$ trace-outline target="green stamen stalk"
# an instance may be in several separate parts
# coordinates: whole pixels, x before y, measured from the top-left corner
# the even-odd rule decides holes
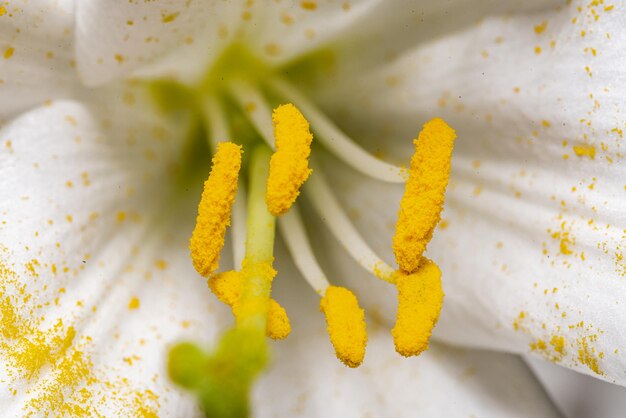
[[[212,353],[208,354],[192,343],[181,343],[170,350],[168,368],[171,379],[181,386],[196,393],[207,417],[232,418],[241,418],[249,416],[249,393],[254,380],[266,365],[268,360],[268,348],[265,337],[267,322],[267,314],[271,290],[271,282],[274,272],[271,268],[275,233],[275,218],[268,212],[265,202],[265,190],[271,152],[266,146],[258,146],[253,152],[250,167],[250,181],[247,222],[246,254],[242,271],[245,283],[237,309],[237,325],[223,335]]]

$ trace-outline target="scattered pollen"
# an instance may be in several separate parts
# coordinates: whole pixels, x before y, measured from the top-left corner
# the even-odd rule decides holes
[[[320,310],[325,314],[329,336],[337,357],[346,365],[352,368],[358,367],[364,359],[367,336],[364,310],[359,307],[357,299],[353,293],[347,289],[335,286],[329,286],[325,294],[320,303]]]
[[[397,275],[396,284],[398,291],[398,310],[396,323],[392,331],[396,351],[403,356],[416,356],[428,349],[429,338],[438,319],[443,302],[444,295],[441,284],[441,272],[437,265],[430,260],[423,258],[417,271],[412,274],[406,274],[400,271]]]
[[[411,160],[409,177],[400,206],[398,221],[396,225],[396,233],[393,238],[393,248],[396,260],[401,269],[409,273],[413,272],[417,269],[424,251],[433,234],[435,228],[440,219],[441,212],[443,207],[445,190],[448,183],[453,146],[456,135],[453,129],[446,124],[442,119],[436,118],[425,124],[418,139],[414,140],[415,152]]]
[[[241,272],[231,270],[213,275],[208,281],[209,288],[221,302],[230,306],[234,313],[236,312],[235,305],[238,301],[242,291],[244,278]],[[287,338],[291,330],[290,321],[284,308],[277,302],[273,299],[270,299],[268,310],[268,315],[266,335],[275,340]]]
[[[229,142],[223,142],[218,144],[217,150],[213,158],[213,165],[209,176],[204,185],[204,189],[198,209],[196,224],[190,242],[191,257],[196,271],[203,276],[207,277],[218,268],[220,252],[223,246],[226,229],[230,224],[231,207],[234,202],[237,189],[238,175],[240,169],[242,149],[239,145]]]
[[[546,29],[548,25],[548,23],[547,21],[543,21],[542,23],[535,26],[534,25],[534,30],[536,34],[540,34],[543,33]]]
[[[168,262],[162,259],[158,259],[155,263],[155,267],[160,270],[166,270],[168,266]]]
[[[269,212],[275,216],[281,215],[287,212],[300,193],[299,189],[313,171],[308,166],[308,161],[311,149],[312,135],[307,121],[297,108],[292,103],[280,106],[274,110],[272,117],[274,128],[276,151],[272,156],[270,162],[270,169],[267,184],[266,201]]]
[[[172,22],[177,18],[180,13],[179,12],[175,12],[170,14],[164,15],[162,15],[162,22],[164,23],[168,23]]]
[[[132,297],[128,304],[128,309],[133,310],[135,310],[139,308],[140,306],[140,302],[139,298],[135,297]]]
[[[590,158],[591,159],[595,159],[596,151],[595,147],[592,145],[583,145],[579,146],[573,146],[574,151],[577,156],[582,157],[586,156]]]
[[[314,1],[303,1],[300,3],[302,8],[306,10],[313,11],[317,9],[317,3]]]

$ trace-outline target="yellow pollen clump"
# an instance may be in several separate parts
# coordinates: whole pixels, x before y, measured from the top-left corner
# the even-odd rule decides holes
[[[365,353],[365,349],[367,341],[367,334],[364,310],[359,307],[357,299],[353,293],[347,289],[335,286],[329,286],[325,294],[320,303],[320,310],[325,314],[329,336],[337,357],[346,365],[353,368],[357,367],[362,363]]]
[[[238,175],[241,165],[241,158],[242,150],[241,146],[228,142],[218,143],[217,150],[213,158],[213,165],[209,176],[204,185],[204,189],[198,209],[196,224],[190,242],[191,256],[195,270],[203,276],[207,277],[218,268],[219,256],[224,243],[226,229],[230,224],[231,209],[236,195],[238,183]]]
[[[211,290],[220,301],[230,306],[234,315],[238,311],[235,307],[239,300],[244,284],[244,277],[241,272],[233,271],[226,271],[212,276],[208,281],[208,285]],[[270,299],[268,309],[268,314],[266,335],[274,340],[283,339],[289,335],[291,331],[290,321],[284,308],[274,299]]]
[[[573,150],[577,156],[581,157],[585,156],[590,158],[591,159],[595,159],[596,151],[595,147],[592,145],[582,145],[578,146],[573,146]]]
[[[428,349],[429,338],[438,319],[443,302],[444,295],[441,284],[441,273],[437,265],[429,259],[423,258],[417,271],[411,275],[399,271],[396,278],[396,284],[398,291],[398,309],[396,323],[392,331],[396,351],[403,356],[416,356]]]
[[[281,215],[287,212],[298,196],[300,188],[310,175],[312,171],[308,166],[308,160],[310,155],[312,138],[308,122],[296,107],[292,103],[280,106],[273,111],[272,118],[274,129],[276,152],[271,156],[269,174],[267,182],[266,201],[270,213],[275,216]]]
[[[450,165],[454,141],[456,137],[455,131],[445,123],[442,119],[436,118],[425,124],[419,135],[418,139],[414,140],[415,152],[410,163],[409,179],[406,185],[404,196],[401,201],[396,230],[393,240],[393,248],[397,263],[404,272],[411,273],[417,269],[423,254],[436,226],[439,221],[444,201],[444,196],[450,173]]]

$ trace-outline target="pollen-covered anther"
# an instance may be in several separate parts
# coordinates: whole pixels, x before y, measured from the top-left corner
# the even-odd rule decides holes
[[[238,311],[235,306],[238,302],[243,288],[245,279],[241,272],[231,270],[213,275],[208,279],[208,286],[217,298],[222,302],[230,306],[235,316]],[[275,340],[284,339],[290,334],[291,328],[289,319],[285,310],[276,300],[270,298],[268,309],[268,313],[266,335]]]
[[[204,190],[198,208],[198,214],[195,227],[190,240],[190,248],[193,265],[197,272],[206,278],[218,268],[220,252],[223,246],[226,229],[230,224],[231,209],[234,202],[238,184],[238,176],[241,164],[242,147],[230,142],[223,142],[218,144],[216,153],[213,158],[211,172],[204,184]]]
[[[312,138],[308,122],[296,107],[292,104],[286,104],[280,106],[273,111],[272,120],[273,121],[276,152],[271,156],[269,174],[267,182],[266,201],[269,212],[275,217],[286,213],[295,201],[300,192],[300,188],[312,172],[308,165],[308,160],[310,155]]]
[[[404,272],[412,273],[417,269],[423,254],[436,226],[439,221],[444,202],[444,196],[450,173],[450,166],[454,142],[456,135],[454,130],[441,119],[437,118],[425,124],[419,135],[418,139],[414,140],[415,152],[411,160],[409,176],[404,195],[401,201],[396,230],[393,240],[393,248],[397,263]]]
[[[435,263],[423,257],[416,272],[409,275],[399,270],[396,275],[396,284],[398,292],[398,309],[396,323],[392,331],[396,351],[403,356],[416,356],[428,349],[429,340],[433,329],[437,322],[443,302],[444,295],[441,283],[441,271]]]
[[[350,291],[342,287],[333,286],[329,286],[325,294],[320,303],[320,310],[325,314],[329,336],[337,357],[346,365],[353,368],[358,367],[362,362],[364,357],[367,340],[367,334],[364,310],[360,308],[356,296]]]

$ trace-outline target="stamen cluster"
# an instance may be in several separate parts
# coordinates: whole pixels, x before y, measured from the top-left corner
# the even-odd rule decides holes
[[[442,119],[435,119],[425,124],[415,144],[415,151],[408,171],[377,160],[359,147],[289,84],[282,80],[270,80],[276,95],[288,96],[304,108],[323,144],[356,169],[383,181],[407,183],[401,202],[393,247],[399,269],[393,269],[371,250],[344,212],[314,160],[309,161],[313,136],[308,121],[296,106],[290,103],[279,106],[270,112],[262,93],[244,82],[233,83],[231,94],[267,145],[256,145],[249,162],[248,197],[246,201],[245,182],[240,177],[243,147],[232,142],[218,142],[229,137],[223,111],[216,100],[206,100],[206,113],[209,117],[215,151],[212,168],[199,204],[197,222],[190,241],[191,258],[198,273],[207,279],[210,290],[224,303],[230,306],[236,319],[236,327],[226,334],[228,341],[235,341],[237,335],[255,339],[255,346],[264,347],[263,338],[284,339],[290,334],[291,326],[285,309],[271,297],[271,285],[276,272],[272,266],[276,218],[285,242],[303,276],[320,296],[320,309],[325,316],[330,340],[339,359],[348,367],[357,367],[363,362],[367,340],[365,313],[354,294],[344,287],[330,285],[313,252],[296,201],[302,190],[331,231],[349,253],[367,270],[380,279],[395,285],[398,291],[397,320],[392,332],[397,352],[404,356],[415,356],[426,350],[443,302],[440,270],[435,263],[422,256],[440,218],[448,179],[455,133]],[[233,250],[239,269],[216,273],[226,231],[233,214]],[[264,362],[253,356],[255,368],[246,368],[244,387],[248,387]],[[201,360],[208,364],[224,362],[219,351]],[[245,234],[245,255],[240,257],[244,243]],[[181,360],[171,358],[170,365]],[[329,142],[328,134],[335,135]]]

